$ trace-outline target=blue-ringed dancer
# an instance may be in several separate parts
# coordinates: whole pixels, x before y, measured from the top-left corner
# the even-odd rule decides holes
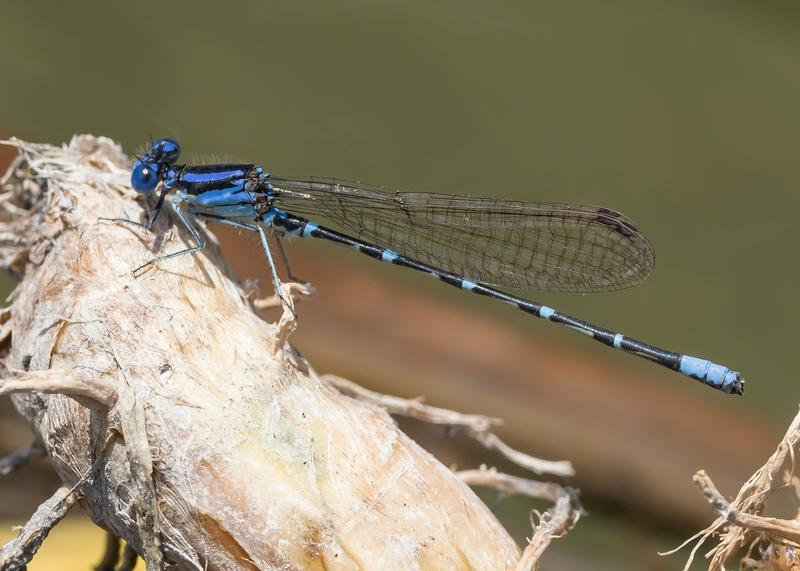
[[[193,238],[196,246],[149,260],[148,265],[201,250],[206,244],[192,220],[211,220],[258,233],[279,295],[280,283],[264,228],[272,228],[280,244],[281,235],[319,238],[341,244],[379,260],[427,273],[455,287],[505,302],[525,312],[583,333],[599,342],[655,362],[729,394],[743,394],[745,380],[737,372],[704,359],[668,351],[569,316],[547,306],[500,291],[492,286],[553,291],[591,292],[617,290],[635,285],[649,277],[654,265],[654,252],[649,242],[632,221],[620,213],[606,208],[572,204],[536,203],[439,194],[405,193],[353,182],[318,178],[289,178],[269,174],[254,164],[229,164],[194,166],[176,164],[181,150],[177,142],[166,138],[155,141],[133,166],[131,182],[134,189],[147,197],[160,187],[156,204],[145,224],[114,218],[150,229],[168,197],[175,214]],[[302,216],[320,217],[343,229],[344,233],[322,226]]]

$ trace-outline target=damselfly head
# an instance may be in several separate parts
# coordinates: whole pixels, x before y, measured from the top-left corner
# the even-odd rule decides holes
[[[160,180],[158,164],[154,162],[145,160],[137,160],[134,164],[131,176],[131,185],[135,190],[141,194],[148,195],[154,191]]]
[[[149,195],[154,191],[167,168],[176,162],[180,154],[180,146],[175,140],[168,138],[163,138],[153,142],[147,152],[134,163],[131,178],[131,185],[138,192],[145,195]]]
[[[151,158],[158,163],[171,165],[178,159],[180,152],[180,146],[175,140],[168,138],[163,138],[154,142],[147,154]]]

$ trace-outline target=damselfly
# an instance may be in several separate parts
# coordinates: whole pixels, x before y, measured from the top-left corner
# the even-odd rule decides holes
[[[228,164],[193,166],[176,164],[181,150],[176,140],[159,139],[134,163],[131,180],[133,189],[146,196],[160,188],[156,205],[143,227],[152,226],[168,197],[177,218],[194,239],[195,246],[150,260],[147,265],[201,250],[206,244],[193,219],[212,220],[259,234],[278,294],[280,282],[264,228],[273,228],[279,244],[281,236],[315,237],[344,245],[379,260],[424,272],[454,287],[506,302],[527,313],[581,332],[604,344],[650,360],[727,393],[743,394],[744,381],[736,371],[704,359],[665,350],[564,314],[552,308],[499,290],[492,286],[553,291],[594,292],[626,288],[646,280],[654,266],[654,252],[648,240],[631,220],[612,209],[574,204],[539,203],[439,194],[398,192],[356,182],[319,178],[291,178],[268,174],[254,164]],[[326,219],[345,233],[317,224],[304,216]]]

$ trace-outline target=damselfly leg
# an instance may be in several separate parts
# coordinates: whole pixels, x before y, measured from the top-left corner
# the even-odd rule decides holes
[[[308,282],[297,276],[293,273],[283,242],[282,233],[278,230],[273,228],[273,235],[278,246],[282,258],[287,271],[287,275],[290,281],[308,285]]]
[[[297,320],[297,314],[294,309],[292,304],[284,296],[282,284],[278,276],[277,270],[268,242],[266,234],[261,226],[257,224],[246,223],[228,219],[223,217],[198,212],[196,215],[200,218],[224,224],[245,230],[258,233],[271,272],[275,293],[280,300],[284,308],[291,312],[293,320]]]
[[[99,217],[97,221],[105,221],[132,225],[143,229],[148,230],[152,227],[159,215],[164,204],[165,198],[170,189],[163,187],[158,197],[157,203],[144,223],[124,218],[117,218]]]

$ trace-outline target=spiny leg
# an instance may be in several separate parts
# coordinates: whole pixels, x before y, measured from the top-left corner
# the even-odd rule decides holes
[[[199,217],[246,230],[259,233],[263,249],[266,255],[268,263],[272,276],[275,292],[275,294],[280,300],[285,309],[288,309],[292,316],[292,320],[296,321],[298,317],[294,309],[292,302],[288,300],[284,294],[283,285],[278,276],[277,271],[268,243],[266,235],[261,225],[240,222],[209,214],[203,213],[196,213]]]
[[[309,283],[293,274],[291,267],[283,242],[282,236],[280,230],[274,228],[273,234],[277,243],[283,260],[286,268],[288,277],[290,281],[305,284]]]
[[[99,217],[97,221],[106,221],[130,224],[146,230],[149,230],[155,222],[164,204],[165,198],[169,191],[170,190],[163,187],[158,197],[157,203],[147,219],[144,223],[137,222],[126,218],[115,218]]]
[[[134,274],[146,267],[170,259],[180,256],[197,252],[205,248],[206,242],[201,236],[197,229],[189,220],[187,216],[180,207],[180,203],[184,200],[180,197],[174,197],[169,201],[176,216],[181,223],[189,232],[195,242],[196,246],[187,248],[183,250],[154,258],[134,270]]]

